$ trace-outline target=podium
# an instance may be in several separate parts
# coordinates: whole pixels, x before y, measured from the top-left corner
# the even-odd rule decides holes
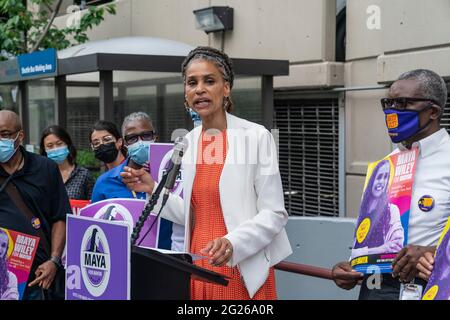
[[[198,280],[226,286],[228,283],[226,276],[201,268],[193,264],[191,256],[187,254],[167,254],[154,250],[133,246],[131,253],[131,300],[190,300],[190,281],[192,277]]]
[[[67,257],[66,280],[66,300],[127,300],[132,299],[142,300],[153,299],[162,300],[186,300],[190,299],[190,284],[192,278],[225,286],[229,283],[227,277],[192,264],[192,255],[180,253],[163,253],[159,251],[130,245],[130,225],[122,222],[102,220],[72,215],[67,215]]]

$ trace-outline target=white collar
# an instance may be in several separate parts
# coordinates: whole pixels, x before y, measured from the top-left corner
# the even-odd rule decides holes
[[[426,137],[418,141],[412,143],[412,147],[418,146],[420,151],[420,157],[424,158],[430,155],[436,151],[440,146],[442,144],[446,142],[450,139],[449,135],[446,130],[443,128],[429,136]],[[401,143],[399,143],[398,148],[403,151],[408,149]]]

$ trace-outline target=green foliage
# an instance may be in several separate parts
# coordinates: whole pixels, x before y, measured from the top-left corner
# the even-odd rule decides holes
[[[70,46],[88,41],[87,31],[100,24],[104,19],[105,12],[112,14],[116,13],[114,4],[102,6],[89,7],[83,14],[78,24],[73,25],[58,29],[53,24],[54,10],[62,0],[28,0],[28,4],[38,5],[40,9],[39,12],[34,13],[27,10],[23,0],[0,0],[0,60],[5,59],[10,56],[15,56],[25,53],[29,53],[35,50],[41,50],[49,48],[53,48],[60,50]]]
[[[98,177],[101,173],[100,168],[101,170],[101,163],[96,159],[92,150],[77,150],[77,155],[76,162],[77,164],[90,170],[95,179],[99,178]]]

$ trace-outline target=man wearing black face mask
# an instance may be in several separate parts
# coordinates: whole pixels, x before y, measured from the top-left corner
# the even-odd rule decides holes
[[[450,138],[446,130],[440,124],[447,98],[447,87],[442,78],[434,72],[429,70],[419,69],[404,73],[392,85],[389,90],[388,97],[381,100],[382,107],[385,114],[387,131],[392,141],[397,144],[400,150],[409,149],[415,146],[419,146],[419,153],[412,194],[408,232],[408,245],[398,253],[393,263],[393,274],[383,274],[381,281],[381,289],[368,289],[367,277],[351,269],[350,262],[341,262],[333,267],[333,279],[338,286],[345,289],[352,289],[358,282],[362,283],[359,299],[399,299],[401,282],[408,283],[414,280],[417,290],[424,289],[426,284],[423,280],[416,278],[419,273],[417,266],[421,257],[430,253],[434,253],[440,235],[450,214]]]

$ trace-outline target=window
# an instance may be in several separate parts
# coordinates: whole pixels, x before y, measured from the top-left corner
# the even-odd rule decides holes
[[[279,100],[275,102],[274,127],[279,129],[279,157],[280,169],[285,197],[285,206],[290,215],[313,216],[339,216],[339,114],[338,99],[311,99]]]

